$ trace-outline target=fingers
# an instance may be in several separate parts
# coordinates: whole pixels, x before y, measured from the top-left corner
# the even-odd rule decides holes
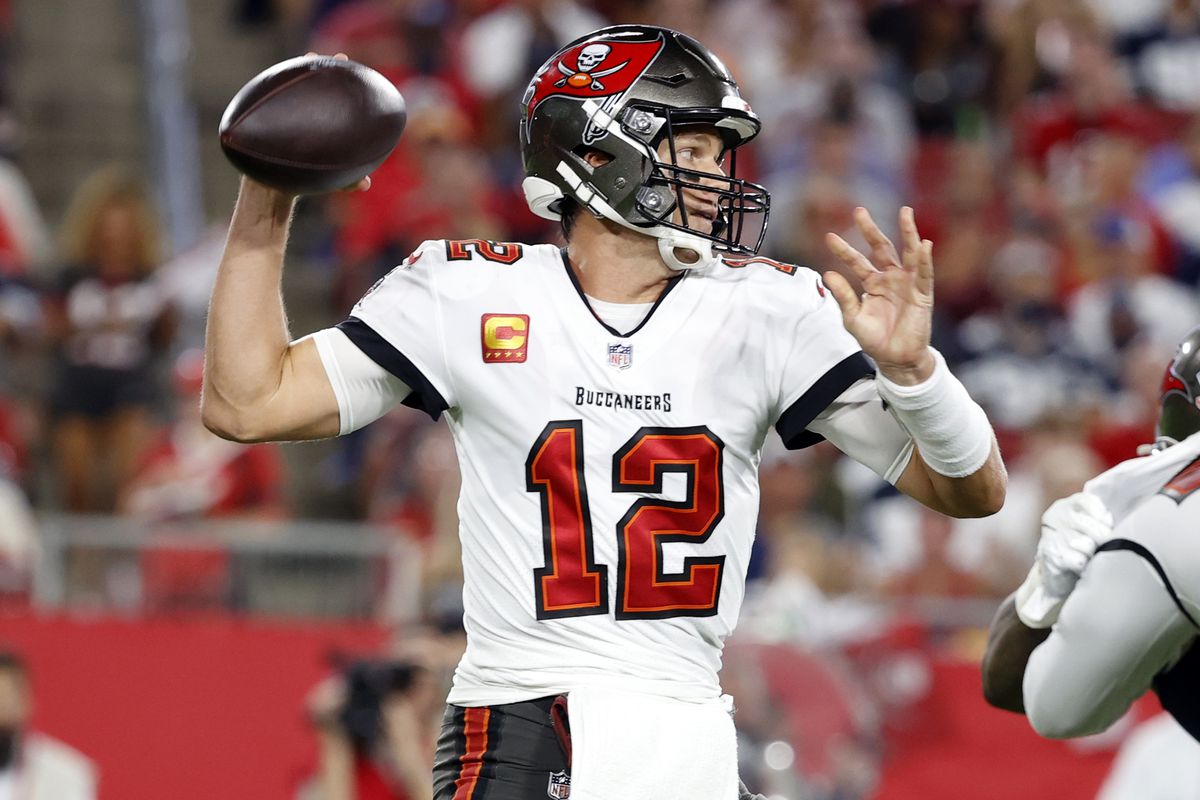
[[[903,206],[899,213],[899,226],[903,251],[902,267],[910,271],[916,271],[918,262],[923,248],[915,222],[915,216],[913,210],[910,206]]]
[[[861,233],[872,249],[872,255],[877,265],[884,266],[892,264],[899,265],[900,261],[895,247],[874,221],[870,214],[865,208],[860,206],[854,210],[854,220]]]
[[[823,274],[823,282],[840,307],[844,321],[848,322],[856,317],[861,307],[860,299],[847,279],[837,271],[828,271]]]
[[[339,52],[334,54],[333,58],[340,60],[349,60],[348,55],[342,52]],[[319,56],[320,54],[315,51],[309,51],[304,54],[308,57]]]
[[[927,296],[933,296],[933,261],[932,256],[933,244],[931,240],[926,239],[921,241],[921,246],[916,264],[917,278],[916,284],[918,290]]]
[[[849,268],[862,280],[878,271],[865,256],[835,233],[826,233],[826,246]]]

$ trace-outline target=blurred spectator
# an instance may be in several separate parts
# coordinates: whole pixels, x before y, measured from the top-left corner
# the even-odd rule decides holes
[[[331,209],[338,228],[337,248],[342,268],[335,303],[342,313],[380,277],[401,261],[422,241],[433,238],[476,238],[505,239],[509,229],[501,211],[505,202],[493,180],[483,154],[471,144],[470,126],[466,116],[443,96],[435,94],[409,96],[409,123],[400,147],[377,174],[377,184],[367,193],[350,193],[334,199]]]
[[[535,71],[563,45],[605,24],[604,19],[583,4],[568,0],[507,0],[471,22],[463,32],[460,55],[466,81],[472,92],[489,104],[497,100],[519,99],[519,94]],[[505,116],[516,121],[516,108]]]
[[[478,102],[476,119],[480,122],[476,140],[479,149],[489,160],[497,190],[515,192],[524,176],[516,143],[522,93],[536,70],[563,45],[606,24],[606,20],[584,3],[573,0],[504,0],[465,25],[453,51],[468,91]],[[509,205],[524,218],[526,231],[533,222],[526,216],[524,199],[514,193]],[[481,238],[481,233],[473,233],[472,238]]]
[[[1123,134],[1098,133],[1076,148],[1079,169],[1077,195],[1059,198],[1066,202],[1061,211],[1068,257],[1063,284],[1068,290],[1105,275],[1104,254],[1106,242],[1095,235],[1105,227],[1118,220],[1140,227],[1145,232],[1146,269],[1172,277],[1176,269],[1177,251],[1153,206],[1140,195],[1137,188],[1137,177],[1143,162],[1144,146],[1134,138]]]
[[[405,658],[356,661],[315,687],[308,701],[310,717],[318,738],[318,764],[316,773],[298,795],[299,800],[425,800],[433,797],[429,777],[443,692],[440,657],[433,646],[421,648],[416,661]]]
[[[64,228],[65,269],[49,305],[50,332],[56,347],[56,377],[50,404],[54,419],[54,451],[64,507],[72,511],[110,511],[114,507],[116,490],[129,476],[153,429],[151,412],[158,400],[155,372],[156,360],[166,349],[172,337],[173,313],[153,275],[160,262],[158,226],[143,183],[118,169],[107,169],[90,177],[74,196]]]
[[[1056,90],[1024,99],[1011,120],[1017,166],[1015,199],[1020,216],[1041,221],[1057,215],[1059,204],[1070,206],[1088,200],[1090,169],[1102,168],[1105,162],[1090,149],[1093,136],[1100,134],[1131,143],[1153,144],[1169,133],[1171,128],[1159,113],[1135,100],[1100,24],[1089,13],[1077,8],[1073,12],[1045,20],[1034,31],[1038,64],[1058,82]]]
[[[38,527],[28,500],[20,488],[12,479],[12,471],[6,465],[2,454],[0,454],[0,607],[11,599],[23,605],[31,588],[33,572],[39,552]]]
[[[840,182],[854,204],[867,207],[886,232],[893,229],[895,212],[908,189],[908,168],[914,145],[911,115],[900,96],[874,78],[875,57],[853,5],[812,0],[787,4],[753,0],[718,6],[712,26],[714,42],[733,57],[748,98],[763,121],[763,131],[754,147],[766,183],[780,207],[788,207],[813,174],[823,173]]]
[[[1200,12],[1193,0],[1156,0],[1152,2],[1133,3],[1108,1],[1109,8],[1141,8],[1161,16],[1151,16],[1118,37],[1115,50],[1125,59],[1126,67],[1139,93],[1164,108],[1181,111],[1200,111],[1200,90],[1194,78],[1200,68]]]
[[[63,743],[31,729],[29,725],[33,699],[27,670],[21,658],[11,651],[0,651],[0,798],[7,800],[96,800],[96,769],[85,756]]]
[[[914,3],[882,3],[874,6],[866,23],[874,38],[891,50],[894,87],[904,94],[913,113],[918,131],[924,136],[977,135],[983,122],[983,105],[988,87],[991,64],[983,40],[980,5],[972,3],[947,3],[926,0]]]
[[[48,230],[28,182],[15,164],[7,158],[0,158],[0,276],[12,278],[27,274],[36,274],[52,260],[52,246]],[[3,147],[3,124],[0,120],[0,148]]]
[[[1103,376],[1073,347],[1067,323],[1058,301],[1058,254],[1046,241],[1030,236],[1016,236],[995,252],[988,273],[989,293],[998,303],[998,308],[971,316],[958,328],[960,346],[972,359],[957,371],[974,398],[987,410],[1007,455],[1013,455],[1008,446],[1024,430],[1050,414],[1066,411],[1078,412],[1103,402],[1105,386]]]
[[[1180,280],[1192,286],[1200,285],[1200,113],[1193,120],[1180,140],[1163,146],[1153,153],[1141,175],[1141,190],[1153,206],[1168,233],[1172,236],[1181,251],[1177,261],[1175,273]]]
[[[1099,220],[1086,231],[1097,269],[1097,279],[1079,289],[1068,301],[1068,317],[1073,337],[1084,355],[1097,364],[1112,370],[1119,363],[1120,353],[1141,336],[1168,350],[1192,328],[1200,317],[1200,307],[1192,289],[1152,271],[1153,233],[1145,224],[1135,218],[1116,216]]]
[[[831,530],[813,518],[776,526],[771,535],[770,559],[765,577],[749,585],[738,629],[739,636],[758,641],[787,642],[815,649],[834,649],[877,636],[888,623],[889,615],[884,608],[848,593],[858,588],[858,555],[844,539],[837,538]]]
[[[1135,457],[1139,447],[1153,442],[1161,399],[1161,384],[1165,366],[1171,359],[1171,350],[1163,350],[1161,345],[1142,339],[1127,348],[1120,361],[1120,390],[1109,398],[1107,402],[1092,411],[1089,429],[1089,445],[1100,458],[1104,468],[1112,467],[1124,460]]]
[[[177,358],[173,375],[177,419],[145,453],[137,470],[123,489],[117,507],[121,513],[155,521],[223,517],[277,518],[285,514],[282,492],[283,466],[277,444],[242,445],[219,438],[206,429],[200,419],[199,400],[203,376],[203,351],[187,350]]]

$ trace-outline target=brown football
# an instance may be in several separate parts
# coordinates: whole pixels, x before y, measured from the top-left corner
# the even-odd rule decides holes
[[[396,146],[406,121],[405,102],[397,89],[379,73],[359,63],[323,56],[304,56],[278,63],[253,78],[235,95],[223,114],[219,129],[221,145],[227,157],[239,171],[259,182],[297,195],[323,193],[352,186],[379,166]]]

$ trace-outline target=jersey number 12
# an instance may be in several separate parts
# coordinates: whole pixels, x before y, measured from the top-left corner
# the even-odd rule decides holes
[[[616,526],[619,555],[615,617],[621,620],[716,615],[725,555],[684,558],[682,572],[668,573],[663,570],[663,544],[681,542],[704,543],[723,517],[722,441],[705,426],[675,428],[645,427],[636,432],[613,456],[612,492],[661,493],[666,472],[684,473],[687,481],[686,499],[677,501],[643,498],[635,501]],[[540,494],[545,566],[533,570],[538,620],[609,613],[608,567],[595,564],[592,523],[584,474],[584,448],[582,420],[550,421],[535,442],[526,461],[526,490]]]

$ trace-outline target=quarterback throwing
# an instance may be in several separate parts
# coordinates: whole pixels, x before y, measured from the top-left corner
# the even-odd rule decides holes
[[[929,344],[933,288],[932,244],[919,238],[911,209],[901,210],[899,250],[860,208],[857,221],[871,249],[864,255],[833,235],[828,244],[863,283],[861,296],[837,272],[825,275],[758,256],[771,200],[766,189],[736,177],[736,151],[758,134],[759,122],[724,65],[698,41],[662,27],[620,26],[598,31],[565,47],[538,70],[525,93],[520,131],[527,201],[535,214],[561,221],[567,245],[428,240],[364,296],[341,325],[291,342],[278,289],[293,198],[245,181],[239,198],[209,315],[204,420],[218,434],[242,441],[320,438],[355,431],[400,404],[449,420],[464,479],[459,502],[468,647],[455,676],[434,769],[437,800],[670,797],[728,800],[738,795],[734,731],[718,682],[722,645],[736,623],[758,508],[758,455],[772,427],[791,449],[826,439],[923,504],[959,516],[992,514],[1003,502],[1006,478],[989,422]]]

